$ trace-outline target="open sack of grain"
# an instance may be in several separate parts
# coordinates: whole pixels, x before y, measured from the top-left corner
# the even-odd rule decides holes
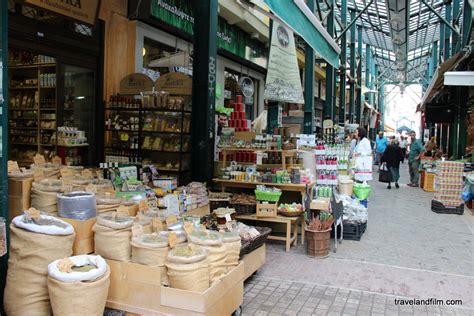
[[[58,258],[64,258],[72,255],[72,248],[75,236],[74,229],[71,225],[52,216],[40,215],[38,210],[30,210],[26,214],[15,217],[10,226],[10,254],[8,266],[7,280],[4,297],[4,306],[6,314],[11,316],[22,315],[52,315],[47,285],[48,264]]]
[[[133,218],[127,216],[103,215],[97,216],[97,221],[93,228],[94,233],[95,253],[100,255],[105,258],[120,261],[130,261],[131,255],[131,245],[130,243],[132,234],[130,229],[133,225]]]
[[[103,315],[110,283],[110,270],[106,262],[101,256],[91,255],[80,255],[63,259],[59,259],[52,262],[48,265],[48,274],[47,283],[53,314],[57,316],[84,315],[98,316]]]
[[[44,179],[37,182],[33,182],[31,192],[31,206],[49,215],[57,216],[57,194],[61,191],[62,185],[62,181],[54,179]]]
[[[47,163],[42,163],[40,164],[33,164],[30,166],[31,170],[36,171],[42,171],[44,175],[45,178],[50,179],[58,179],[60,176],[60,170],[63,166],[59,164]]]
[[[186,290],[198,292],[203,292],[209,288],[210,282],[210,270],[209,261],[206,259],[207,255],[207,251],[201,247],[193,244],[189,244],[187,245],[179,245],[172,249],[168,252],[166,264],[169,283],[171,287]]]
[[[208,252],[208,259],[210,266],[210,279],[211,285],[225,275],[227,271],[227,266],[226,262],[227,258],[226,248],[223,241],[222,237],[219,232],[214,231],[202,230],[195,230],[187,235],[188,241],[193,244],[199,245]]]
[[[144,265],[159,267],[161,274],[161,280],[163,285],[168,285],[169,283],[167,275],[167,270],[165,264],[168,252],[169,251],[167,238],[163,237],[156,233],[146,234],[132,238],[131,247],[132,245],[132,262]]]
[[[226,263],[229,268],[233,267],[238,265],[241,247],[241,239],[240,235],[236,232],[224,232],[222,235],[223,240],[225,248],[226,248]]]

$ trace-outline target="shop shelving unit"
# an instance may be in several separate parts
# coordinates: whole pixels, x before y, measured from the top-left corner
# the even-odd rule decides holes
[[[40,55],[36,55],[35,63],[26,63],[20,64],[18,59],[9,65],[9,93],[10,97],[9,110],[9,144],[10,151],[9,155],[13,160],[17,160],[19,164],[24,166],[32,163],[32,159],[26,158],[34,155],[35,152],[43,153],[46,151],[57,153],[57,128],[56,124],[57,112],[56,85],[55,87],[57,65],[54,63],[39,63]],[[46,74],[50,74],[50,82],[47,86],[41,79]],[[19,155],[20,152],[26,153],[26,155]]]

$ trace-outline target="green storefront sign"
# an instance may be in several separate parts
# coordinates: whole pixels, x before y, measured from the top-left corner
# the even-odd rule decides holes
[[[267,53],[262,43],[250,38],[248,34],[239,28],[235,26],[228,24],[225,19],[219,17],[217,29],[217,45],[218,49],[222,49],[263,67],[266,67]],[[190,0],[151,0],[151,16],[193,36],[194,15],[193,14]]]

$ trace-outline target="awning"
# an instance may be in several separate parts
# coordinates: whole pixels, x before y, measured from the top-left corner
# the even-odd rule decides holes
[[[341,50],[337,44],[307,6],[303,0],[287,0],[283,1],[279,0],[265,0],[265,2],[273,13],[291,28],[296,33],[304,39],[315,51],[318,55],[335,68],[339,68],[339,55]]]
[[[395,132],[395,129],[392,127],[386,124],[384,124],[384,128],[385,132]]]
[[[454,55],[449,59],[440,65],[435,72],[429,85],[417,109],[424,110],[426,103],[429,103],[442,89],[444,85],[444,73],[451,70],[455,69],[459,64],[462,61],[470,55],[466,53],[468,52],[464,50]]]

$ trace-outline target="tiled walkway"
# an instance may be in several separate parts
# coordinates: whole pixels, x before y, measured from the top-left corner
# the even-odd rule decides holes
[[[331,253],[329,258],[321,260],[306,257],[304,247],[300,246],[285,254],[283,244],[267,243],[267,262],[254,277],[246,283],[243,310],[244,315],[290,314],[341,315],[375,315],[379,314],[392,315],[448,315],[459,314],[474,315],[474,218],[467,209],[463,216],[431,213],[430,204],[432,194],[403,185],[400,189],[387,190],[384,184],[372,181],[373,190],[369,204],[369,219],[367,231],[360,241],[343,241],[336,253]],[[425,299],[462,299],[462,308],[430,306],[416,307],[402,307],[394,304],[397,297]],[[402,166],[402,183],[406,183],[407,167]]]

